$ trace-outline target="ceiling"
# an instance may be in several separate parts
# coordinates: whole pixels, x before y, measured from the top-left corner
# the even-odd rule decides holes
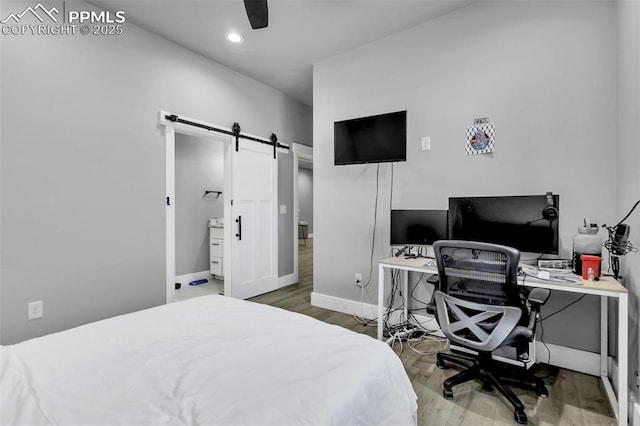
[[[308,105],[312,105],[312,64],[437,17],[468,4],[474,0],[269,0],[269,27],[264,29],[251,30],[242,0],[210,0],[206,1],[178,0],[90,0],[91,3],[103,9],[112,11],[123,10],[126,15],[126,20],[278,90]],[[244,44],[234,45],[225,40],[225,34],[231,31],[241,32],[245,39]]]

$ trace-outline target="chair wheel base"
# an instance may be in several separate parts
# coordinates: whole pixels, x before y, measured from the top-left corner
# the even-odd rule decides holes
[[[452,400],[453,398],[453,391],[450,389],[445,389],[447,388],[443,389],[443,395],[445,399]]]
[[[535,390],[536,393],[539,397],[546,398],[549,396],[549,393],[546,387],[544,386],[537,386]]]
[[[514,413],[514,417],[515,421],[519,424],[525,424],[525,426],[528,422],[528,420],[526,415],[524,411],[515,411]]]

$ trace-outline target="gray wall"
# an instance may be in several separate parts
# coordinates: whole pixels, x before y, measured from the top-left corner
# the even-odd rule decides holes
[[[542,194],[549,190],[561,195],[560,241],[562,257],[569,257],[574,233],[585,215],[600,223],[616,218],[616,85],[616,48],[613,4],[606,2],[478,2],[418,26],[314,65],[314,292],[359,301],[359,290],[353,284],[354,272],[368,273],[376,189],[376,165],[333,166],[333,121],[399,110],[408,110],[408,161],[394,165],[393,208],[447,209],[449,196]],[[599,303],[589,297],[546,323],[544,340],[597,352],[599,333]],[[496,126],[496,150],[491,156],[465,156],[465,129],[478,117],[489,117]],[[381,184],[374,261],[389,256],[390,164],[380,165]],[[557,309],[576,297],[554,293],[545,312]],[[370,300],[376,303],[377,271],[376,267],[368,290]],[[431,136],[432,151],[420,152],[421,136]]]
[[[309,223],[308,231],[310,235],[314,232],[313,229],[313,170],[307,168],[299,167],[298,174],[298,192],[299,210],[300,208],[299,216],[300,220],[303,220]]]
[[[618,27],[618,68],[617,93],[618,107],[617,206],[615,219],[609,221],[613,224],[622,219],[640,198],[640,146],[638,142],[638,123],[640,123],[640,45],[640,3],[633,1],[617,1],[616,6],[616,20]],[[629,329],[628,344],[630,352],[629,365],[629,386],[638,401],[638,391],[635,386],[634,370],[640,370],[638,350],[639,340],[638,324],[640,285],[640,253],[631,253],[621,258],[621,272],[624,284],[629,290]],[[624,222],[631,226],[631,240],[638,244],[640,240],[640,207]]]
[[[222,142],[214,141],[177,133],[175,139],[175,172],[176,272],[176,276],[209,270],[209,229],[207,225],[209,218],[218,217],[224,217],[224,193],[218,197],[214,194],[203,196],[206,190],[222,191],[224,184],[224,147]]]
[[[157,120],[160,108],[227,126],[238,121],[245,132],[260,135],[277,134],[280,141],[309,140],[306,124],[310,122],[311,109],[279,92],[126,22],[122,36],[3,36],[0,52],[0,109],[2,155],[0,159],[0,322],[1,344],[8,344],[96,320],[165,303],[165,206],[164,136]],[[27,322],[26,303],[37,300],[44,300],[44,319]],[[11,9],[23,10],[29,3],[10,3]],[[93,10],[89,4],[74,3],[75,9]]]
[[[293,200],[294,196],[293,173],[293,157],[291,154],[279,153],[278,164],[278,207],[286,205],[286,214],[280,214],[280,209],[278,219],[278,276],[280,277],[292,274],[294,271],[294,239]]]
[[[302,144],[313,148],[313,119],[312,108],[308,107],[308,109],[295,110],[291,110],[289,115],[285,116],[287,122],[294,123],[297,127],[297,132],[300,136],[295,140],[287,141],[287,143],[294,142]]]

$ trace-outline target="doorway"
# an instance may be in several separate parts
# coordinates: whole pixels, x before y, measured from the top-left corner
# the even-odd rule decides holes
[[[300,287],[307,289],[310,294],[313,290],[313,171],[313,152],[311,147],[304,145],[294,143],[292,148],[294,155],[294,183],[296,214],[296,269],[298,273],[298,282]]]
[[[224,228],[214,237],[223,240],[222,249],[217,253],[222,255],[222,266],[213,274],[224,277],[224,295],[244,299],[276,289],[278,284],[278,160],[277,152],[282,149],[288,150],[288,146],[276,142],[274,137],[268,139],[243,133],[230,129],[164,111],[159,111],[159,124],[163,127],[165,139],[166,203],[166,269],[165,278],[167,303],[175,301],[176,257],[176,135],[182,134],[219,142],[223,145],[223,169],[224,181],[222,191],[223,216]],[[215,196],[219,189],[201,188],[202,197]]]
[[[175,245],[176,290],[175,301],[211,294],[224,294],[223,257],[224,240],[223,235],[224,223],[224,200],[227,195],[223,190],[224,184],[224,142],[215,139],[176,133],[175,140]]]

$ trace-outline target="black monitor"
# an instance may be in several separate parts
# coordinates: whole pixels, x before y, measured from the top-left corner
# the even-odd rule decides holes
[[[341,165],[371,163],[406,161],[407,110],[391,113],[334,122],[334,157],[335,165]]]
[[[449,239],[466,240],[486,242],[510,246],[524,252],[558,254],[559,248],[558,228],[559,196],[548,193],[548,195],[477,197],[449,198]]]
[[[447,238],[447,210],[391,210],[390,243],[393,246],[421,246],[432,245],[435,241]]]

